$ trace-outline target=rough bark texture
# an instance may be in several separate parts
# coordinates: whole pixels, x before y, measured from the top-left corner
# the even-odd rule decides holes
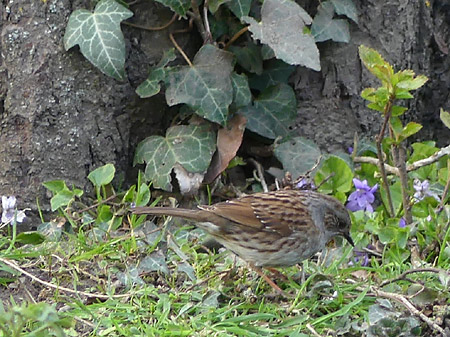
[[[149,66],[160,60],[162,53],[171,44],[166,33],[141,31],[124,26],[127,43],[127,69],[128,80],[122,83],[111,79],[99,72],[80,53],[78,47],[65,52],[63,44],[64,31],[70,14],[77,8],[89,8],[90,1],[72,2],[68,0],[57,0],[47,2],[22,0],[2,6],[1,49],[2,55],[0,91],[1,95],[0,128],[0,195],[17,195],[21,206],[36,208],[36,197],[45,211],[49,209],[49,197],[41,182],[60,178],[80,188],[90,189],[87,176],[91,170],[108,162],[115,163],[118,172],[128,172],[131,165],[135,145],[142,134],[163,132],[167,107],[162,95],[150,100],[139,100],[134,91],[138,84],[145,79]],[[172,12],[152,2],[137,6],[135,20],[144,25],[160,25],[170,20]],[[142,46],[155,46],[146,50]]]
[[[405,121],[414,120],[424,123],[424,129],[418,136],[419,140],[432,139],[437,140],[440,146],[448,145],[450,138],[450,130],[444,127],[439,118],[439,108],[450,108],[450,59],[448,54],[450,11],[450,4],[444,4],[444,1],[431,1],[428,7],[425,2],[403,0],[386,2],[374,0],[355,1],[360,13],[358,25],[352,23],[350,44],[329,42],[320,44],[322,71],[319,73],[299,68],[293,79],[299,103],[298,129],[300,135],[312,139],[323,148],[331,152],[345,149],[353,143],[354,133],[358,132],[360,136],[372,136],[378,133],[381,126],[379,113],[368,109],[365,102],[359,95],[365,87],[380,85],[365,68],[358,58],[358,46],[362,44],[376,49],[397,71],[403,69],[412,69],[418,74],[423,74],[429,77],[429,81],[412,100],[407,101],[409,109],[405,115]],[[311,4],[311,9],[318,4]]]
[[[45,180],[62,179],[83,189],[89,186],[86,178],[89,171],[108,162],[114,163],[119,172],[130,172],[134,148],[138,141],[148,135],[163,132],[169,121],[167,114],[168,109],[161,94],[148,100],[139,99],[133,91],[147,75],[148,66],[158,61],[164,49],[171,45],[166,31],[148,32],[123,26],[127,44],[127,81],[123,83],[112,80],[99,72],[74,48],[67,52],[63,48],[63,36],[70,12],[79,8],[89,8],[90,1],[51,0],[43,1],[18,0],[13,2],[2,1],[0,98],[0,195],[16,195],[22,207],[36,208],[35,201],[38,197],[45,211],[49,207],[48,196],[41,184]],[[429,77],[430,81],[410,103],[406,119],[420,119],[426,128],[418,135],[422,139],[436,139],[441,146],[449,143],[450,133],[439,122],[439,107],[450,109],[449,87],[450,77],[448,49],[449,37],[450,6],[444,1],[419,1],[395,0],[387,2],[374,0],[354,1],[360,9],[359,25],[352,24],[350,44],[319,43],[323,70],[319,73],[299,67],[292,79],[299,103],[298,133],[315,141],[324,149],[331,151],[344,149],[352,144],[354,132],[369,136],[378,132],[380,118],[375,112],[368,110],[359,95],[363,87],[377,84],[362,67],[357,54],[358,45],[365,44],[378,50],[397,70],[410,68]],[[150,26],[158,26],[170,20],[171,12],[152,2],[143,2],[131,7],[135,14],[134,22]],[[316,8],[318,3],[303,1],[304,8]],[[188,50],[187,36],[183,34],[184,48]]]

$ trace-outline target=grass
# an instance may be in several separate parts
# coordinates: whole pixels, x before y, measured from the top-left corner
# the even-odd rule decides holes
[[[101,231],[98,226],[79,226],[77,232],[70,234],[64,233],[58,241],[46,241],[37,244],[13,242],[12,228],[5,230],[0,238],[0,279],[1,295],[0,336],[323,336],[334,334],[349,336],[382,336],[389,331],[399,331],[398,336],[438,336],[442,328],[437,322],[449,312],[449,261],[439,252],[433,264],[422,261],[420,266],[413,266],[411,260],[401,261],[394,245],[387,245],[378,255],[371,255],[369,266],[364,267],[357,263],[349,265],[353,255],[350,245],[331,245],[319,256],[302,264],[307,279],[302,284],[299,266],[280,270],[288,278],[275,280],[290,296],[286,298],[279,295],[243,262],[227,251],[212,252],[202,245],[205,233],[192,227],[180,227],[166,221],[160,229],[151,223],[145,223],[139,228]],[[388,321],[377,325],[370,332],[367,327],[374,322],[377,315]],[[401,274],[418,268],[433,267],[408,274],[397,280]],[[436,307],[442,308],[442,314],[435,311]]]

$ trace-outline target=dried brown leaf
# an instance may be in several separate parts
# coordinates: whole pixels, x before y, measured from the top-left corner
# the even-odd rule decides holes
[[[221,173],[227,168],[229,163],[235,156],[241,144],[245,127],[247,121],[245,117],[240,115],[235,115],[228,123],[227,127],[222,128],[218,131],[217,142],[217,148],[204,179],[204,183],[210,183]]]

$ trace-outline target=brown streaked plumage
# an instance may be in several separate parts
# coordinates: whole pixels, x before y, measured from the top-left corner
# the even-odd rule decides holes
[[[335,236],[339,235],[343,236],[353,245],[352,240],[349,233],[351,222],[347,209],[335,198],[314,191],[302,190],[281,190],[254,194],[208,206],[199,206],[196,210],[161,207],[138,207],[131,210],[135,214],[142,214],[165,215],[180,217],[196,221],[198,227],[202,228],[224,246],[255,267],[269,267],[292,266],[310,257],[324,248],[327,243]]]

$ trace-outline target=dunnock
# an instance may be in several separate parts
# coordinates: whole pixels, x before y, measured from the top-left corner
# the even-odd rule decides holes
[[[277,290],[282,291],[267,276],[262,273],[259,267],[269,267],[292,266],[310,257],[324,248],[327,243],[335,236],[341,235],[354,245],[349,233],[351,222],[347,209],[334,197],[307,190],[280,190],[270,192],[258,193],[219,203],[209,206],[199,206],[196,210],[175,208],[137,207],[131,211],[136,214],[143,214],[166,215],[180,217],[196,221],[198,227],[202,228],[221,244],[246,261]]]

